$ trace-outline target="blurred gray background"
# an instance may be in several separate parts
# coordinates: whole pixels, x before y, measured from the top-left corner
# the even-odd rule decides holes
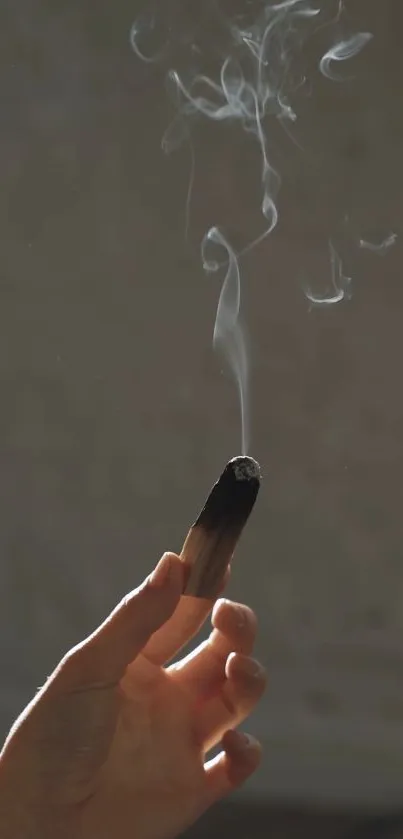
[[[180,550],[187,529],[227,459],[239,452],[241,438],[236,387],[210,342],[221,278],[203,274],[198,243],[210,224],[221,224],[242,242],[263,231],[258,209],[258,158],[253,142],[237,129],[198,124],[194,137],[196,167],[187,244],[184,231],[190,157],[185,148],[167,159],[160,150],[161,138],[173,114],[160,69],[138,63],[129,46],[129,30],[139,10],[138,1],[3,0],[0,11],[0,180],[0,533],[1,555],[0,646],[2,678],[0,716],[3,733],[66,649],[96,625],[125,592],[135,587],[165,549]],[[395,0],[352,0],[347,6],[351,28],[373,31],[375,37],[340,84],[314,74],[311,95],[301,99],[294,132],[302,151],[276,128],[272,141],[283,182],[279,199],[280,223],[273,235],[242,260],[243,306],[251,350],[251,453],[261,461],[265,484],[234,563],[230,594],[255,608],[260,622],[258,653],[270,670],[271,690],[248,726],[265,745],[264,765],[237,800],[216,811],[196,830],[254,836],[398,837],[395,815],[403,804],[403,525],[400,488],[403,463],[402,323],[403,305],[401,220],[403,116],[401,103],[403,6]],[[352,281],[352,300],[333,307],[311,309],[302,289],[308,283],[320,293],[330,288],[328,237],[336,241]],[[394,231],[398,241],[382,256],[358,247],[360,237],[378,243]],[[306,53],[307,66],[315,71],[321,42]]]

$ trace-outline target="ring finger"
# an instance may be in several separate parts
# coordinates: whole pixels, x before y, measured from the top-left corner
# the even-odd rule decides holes
[[[225,668],[225,674],[226,678],[218,694],[205,703],[197,715],[196,734],[198,741],[203,744],[206,753],[218,743],[227,729],[236,727],[248,717],[263,694],[266,686],[266,673],[260,663],[249,657],[238,653],[232,653],[227,660]]]

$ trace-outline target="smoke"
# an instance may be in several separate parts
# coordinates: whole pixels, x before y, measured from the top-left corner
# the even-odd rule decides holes
[[[351,286],[351,277],[344,274],[343,263],[332,241],[329,241],[330,275],[330,288],[329,292],[322,295],[317,295],[308,287],[305,288],[305,294],[309,301],[316,306],[326,306],[338,303],[345,299],[350,299],[351,295],[350,284]]]
[[[217,349],[221,349],[226,357],[233,372],[238,386],[241,414],[242,440],[242,453],[246,454],[248,450],[249,440],[248,358],[246,348],[245,334],[240,321],[240,310],[241,290],[240,273],[238,260],[233,249],[218,228],[214,227],[207,232],[202,244],[202,256],[203,266],[206,271],[216,271],[219,263],[207,254],[213,244],[225,250],[227,259],[227,269],[218,304],[213,336],[213,344]]]
[[[171,25],[162,17],[163,9],[161,3],[158,7],[150,2],[133,24],[130,33],[130,43],[137,57],[142,61],[149,63],[156,63],[162,61],[169,53],[171,41]]]
[[[174,151],[181,147],[185,143],[187,143],[190,151],[190,174],[185,206],[185,239],[188,239],[190,220],[190,212],[191,200],[195,175],[195,158],[194,149],[188,124],[184,118],[178,116],[168,127],[163,136],[161,143],[161,148],[166,155],[170,155]]]
[[[396,242],[397,238],[397,233],[392,232],[380,242],[373,242],[361,238],[359,241],[359,247],[362,249],[366,249],[379,256],[384,256],[389,250]]]
[[[265,121],[275,118],[281,121],[295,121],[297,116],[290,102],[289,95],[301,82],[300,78],[294,79],[292,73],[292,62],[304,39],[303,22],[312,19],[320,13],[320,9],[312,8],[306,0],[285,0],[277,4],[258,3],[258,14],[249,19],[250,4],[245,3],[245,13],[226,20],[228,39],[228,52],[223,59],[216,80],[202,72],[193,74],[188,83],[176,69],[169,70],[169,78],[178,95],[178,108],[181,114],[188,119],[201,116],[217,123],[227,121],[239,124],[245,132],[255,137],[260,152],[261,162],[260,184],[261,194],[261,212],[267,224],[262,234],[244,246],[240,255],[244,254],[272,232],[278,221],[278,211],[276,201],[281,181],[280,176],[270,160],[268,132]]]
[[[244,332],[240,317],[241,281],[240,258],[264,240],[275,228],[279,221],[278,200],[281,178],[272,158],[270,140],[274,120],[293,139],[290,127],[298,118],[298,93],[307,81],[301,67],[301,51],[307,39],[335,23],[339,24],[343,11],[343,2],[337,2],[336,16],[329,19],[319,5],[306,0],[282,0],[278,2],[259,0],[241,0],[240,11],[232,0],[230,13],[225,13],[217,0],[211,0],[193,9],[193,18],[181,3],[166,1],[147,11],[133,25],[130,38],[132,47],[139,58],[148,62],[162,62],[167,72],[168,90],[177,114],[163,137],[162,145],[167,154],[187,142],[191,150],[191,173],[186,204],[186,231],[188,230],[195,161],[189,125],[203,118],[218,125],[224,122],[239,126],[257,145],[260,158],[260,174],[256,185],[264,227],[252,241],[245,242],[238,254],[216,224],[205,234],[201,249],[204,269],[210,273],[225,267],[226,273],[219,298],[212,342],[224,352],[233,372],[239,391],[242,426],[242,449],[246,453],[249,441],[248,362]],[[333,65],[353,59],[373,37],[367,32],[345,34],[330,45],[319,61],[318,69],[327,80],[339,80]],[[308,289],[305,293],[310,302],[317,305],[335,304],[349,296],[350,278],[345,276],[341,259],[330,240],[330,292],[318,297]],[[223,260],[208,258],[207,251],[213,246],[225,254]]]
[[[336,62],[343,62],[352,58],[357,55],[372,38],[372,33],[366,32],[361,32],[351,36],[350,38],[341,41],[332,46],[322,57],[319,64],[320,70],[324,76],[333,81],[343,81],[343,77],[336,74],[332,69],[332,65]]]

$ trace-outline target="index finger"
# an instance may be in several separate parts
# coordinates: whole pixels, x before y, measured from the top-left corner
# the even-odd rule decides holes
[[[223,578],[217,587],[217,591],[209,598],[204,598],[182,595],[178,604],[173,614],[164,625],[159,628],[151,637],[142,651],[143,655],[150,661],[156,664],[162,665],[167,663],[194,637],[203,625],[211,612],[214,604],[227,585],[230,575],[230,570],[228,567]]]

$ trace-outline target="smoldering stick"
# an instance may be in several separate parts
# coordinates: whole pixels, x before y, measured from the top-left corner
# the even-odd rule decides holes
[[[190,529],[181,552],[181,558],[190,568],[185,594],[202,598],[209,598],[215,595],[244,528],[254,506],[260,486],[261,476],[259,464],[252,457],[238,456],[228,462],[218,481],[213,487],[197,519]]]

